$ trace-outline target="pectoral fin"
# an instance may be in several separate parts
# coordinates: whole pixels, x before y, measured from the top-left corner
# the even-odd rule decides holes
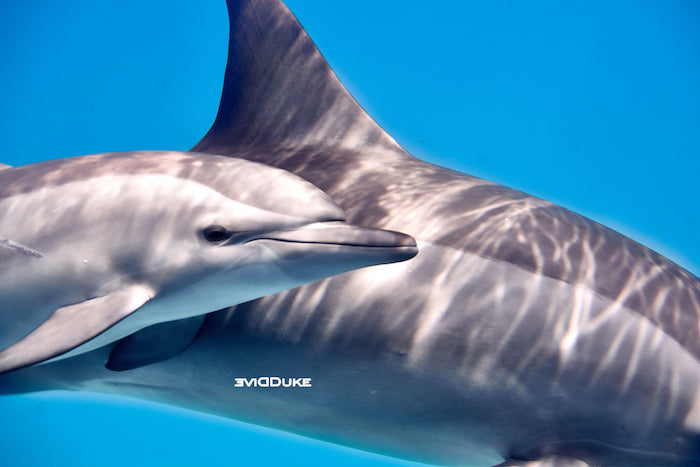
[[[182,352],[192,343],[205,319],[206,314],[174,321],[156,324],[141,330],[119,341],[110,354],[109,360],[105,366],[109,369],[115,371],[129,370],[168,359]]]
[[[147,288],[140,286],[131,286],[107,295],[57,309],[51,316],[33,331],[21,340],[0,352],[0,374],[45,361],[70,351],[98,335],[138,309],[152,297]]]

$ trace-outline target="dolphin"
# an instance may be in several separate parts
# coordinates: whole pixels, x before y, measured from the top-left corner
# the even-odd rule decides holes
[[[99,154],[44,162],[0,170],[0,349],[0,374],[57,357],[66,358],[107,345],[155,324],[200,316],[212,311],[360,267],[407,259],[416,254],[414,240],[402,234],[346,224],[342,210],[315,186],[284,171],[244,160],[187,153],[152,152]],[[182,329],[180,346],[189,344],[198,328],[189,324]],[[128,362],[112,360],[107,365],[113,369],[124,369]],[[168,349],[157,348],[159,356]]]
[[[260,161],[296,172],[326,191],[346,212],[349,220],[404,231],[416,237],[421,253],[410,261],[346,274],[209,315],[191,345],[176,356],[116,373],[103,367],[120,344],[3,376],[1,385],[7,393],[56,388],[98,391],[130,395],[261,424],[403,458],[450,465],[692,465],[698,464],[700,419],[698,346],[699,286],[695,276],[643,246],[573,212],[506,187],[422,162],[409,155],[361,109],[345,90],[290,12],[279,1],[230,2],[231,38],[226,78],[219,114],[211,132],[193,149]],[[296,390],[232,387],[235,377],[311,375],[314,387]],[[160,339],[174,334],[159,325]]]

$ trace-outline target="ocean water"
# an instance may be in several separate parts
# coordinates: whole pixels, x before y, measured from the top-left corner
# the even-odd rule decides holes
[[[288,0],[289,5],[353,95],[404,147],[420,158],[507,185],[557,203],[599,221],[655,249],[696,274],[700,273],[700,207],[700,4],[694,0],[636,0],[565,2],[362,0]],[[188,2],[180,0],[68,0],[61,2],[31,0],[0,3],[0,120],[1,162],[13,165],[82,154],[135,149],[190,149],[204,134],[215,117],[225,64],[228,34],[225,1]],[[9,466],[226,465],[417,465],[211,416],[110,396],[57,392],[0,398],[0,464]]]

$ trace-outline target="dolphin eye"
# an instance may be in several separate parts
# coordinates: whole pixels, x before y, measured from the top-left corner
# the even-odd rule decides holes
[[[210,243],[217,244],[225,241],[231,238],[234,233],[229,231],[221,225],[212,225],[205,228],[201,231],[201,235],[204,240]]]

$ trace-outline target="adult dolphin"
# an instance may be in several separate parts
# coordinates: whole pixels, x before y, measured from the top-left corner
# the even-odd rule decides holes
[[[0,171],[0,350],[0,374],[49,360],[74,356],[114,342],[155,324],[190,318],[360,267],[408,259],[416,254],[415,242],[407,235],[345,224],[343,211],[315,186],[282,170],[245,160],[176,152],[152,151],[93,155],[37,163]],[[145,342],[160,359],[189,345],[204,318],[186,321],[166,347],[160,342]],[[128,339],[116,351],[108,366],[113,369],[127,369],[135,360],[124,361],[119,356],[135,343]],[[141,345],[138,364],[145,364],[146,349]]]
[[[16,375],[15,382],[60,387],[89,387],[147,397],[276,426],[396,455],[440,462],[481,464],[555,458],[605,465],[637,463],[676,465],[697,463],[697,279],[633,242],[565,210],[499,186],[424,164],[409,157],[368,119],[342,89],[297,24],[282,7],[264,2],[234,6],[232,53],[220,120],[198,149],[207,151],[216,146],[240,157],[264,150],[269,163],[285,164],[321,184],[358,219],[364,216],[376,225],[403,224],[424,243],[426,251],[404,268],[389,267],[374,276],[354,274],[236,308],[233,313],[212,315],[192,347],[176,357],[151,366],[111,375],[99,368],[107,349]],[[251,376],[262,373],[313,374],[315,387],[303,393],[227,389],[233,376]],[[274,125],[275,116],[285,116],[282,127]],[[251,103],[266,103],[252,113]],[[358,297],[358,285],[368,285]]]

